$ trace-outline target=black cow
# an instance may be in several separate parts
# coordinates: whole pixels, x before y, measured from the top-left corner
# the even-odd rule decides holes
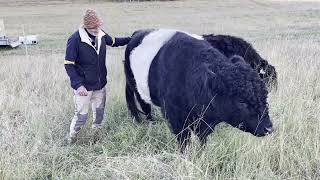
[[[268,63],[268,61],[262,58],[256,51],[251,44],[247,42],[241,38],[233,36],[227,35],[219,35],[209,34],[207,35],[203,35],[203,38],[210,43],[213,47],[217,49],[229,58],[233,56],[234,55],[238,55],[242,57],[250,66],[258,72],[260,77],[262,78],[269,88],[270,89],[275,88],[276,90],[277,86],[277,73],[275,69],[275,67]]]
[[[200,36],[192,35],[182,32],[174,30],[161,29],[159,30],[141,30],[134,33],[130,42],[127,46],[125,53],[126,95],[128,107],[133,116],[138,120],[140,110],[150,116],[151,104],[161,107],[162,115],[168,120],[172,130],[183,149],[188,141],[190,136],[190,130],[194,131],[202,143],[206,142],[207,137],[218,123],[225,122],[246,132],[249,132],[256,136],[263,136],[272,132],[272,123],[269,117],[267,99],[268,92],[264,83],[256,72],[239,56],[235,56],[228,58],[213,47]]]

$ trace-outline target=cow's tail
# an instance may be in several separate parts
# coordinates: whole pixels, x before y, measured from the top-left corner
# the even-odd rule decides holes
[[[125,91],[126,95],[127,107],[129,110],[131,114],[135,119],[137,122],[141,122],[141,117],[140,119],[139,111],[137,106],[135,97],[134,90],[132,90],[130,86],[126,83],[126,89]]]

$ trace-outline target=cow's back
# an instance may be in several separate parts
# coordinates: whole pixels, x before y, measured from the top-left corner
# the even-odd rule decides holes
[[[191,36],[182,32],[177,32],[159,51],[155,58],[154,58],[150,67],[149,80],[148,85],[149,83],[150,95],[153,103],[159,106],[163,103],[165,95],[169,97],[178,105],[189,106],[188,104],[190,104],[188,95],[195,94],[194,89],[195,80],[194,74],[205,73],[201,68],[203,64],[210,64],[214,61],[222,58],[226,62],[225,56],[218,51],[212,48],[208,42]]]

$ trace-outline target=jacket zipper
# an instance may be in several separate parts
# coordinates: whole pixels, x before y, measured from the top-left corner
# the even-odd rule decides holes
[[[99,59],[99,54],[98,56],[98,67],[99,71],[98,72],[99,86],[100,88],[99,89],[103,88],[101,86],[100,74],[100,70]]]
[[[99,55],[99,51],[98,53],[96,48],[98,62],[98,74],[99,86],[100,88],[99,89],[103,88],[101,86],[100,73],[100,64]],[[99,44],[96,45],[99,46]]]

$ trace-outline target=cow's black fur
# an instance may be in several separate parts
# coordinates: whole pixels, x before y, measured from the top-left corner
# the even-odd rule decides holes
[[[254,69],[259,73],[259,75],[264,81],[270,89],[278,87],[277,86],[277,73],[275,69],[275,67],[268,63],[268,61],[262,58],[253,47],[250,43],[247,42],[243,39],[238,37],[227,35],[219,35],[209,34],[207,35],[203,35],[204,39],[210,43],[213,47],[217,49],[221,52],[226,56],[230,58],[234,55],[238,55],[244,58],[245,61]]]
[[[267,99],[267,89],[257,72],[247,65],[241,57],[235,56],[228,58],[210,45],[207,41],[199,40],[178,31],[159,51],[151,64],[148,82],[152,103],[160,107],[163,114],[168,120],[171,126],[173,133],[176,134],[178,141],[183,147],[190,137],[190,130],[193,130],[203,144],[207,137],[212,131],[215,125],[223,121],[244,131],[249,132],[257,136],[264,136],[269,132],[272,127],[268,112]],[[132,36],[132,40],[127,47],[125,57],[125,70],[127,82],[127,98],[128,108],[135,117],[138,112],[138,108],[133,100],[134,96],[140,97],[136,87],[134,77],[130,68],[130,54],[132,50],[140,44],[143,38],[150,31],[138,31]],[[138,98],[139,102],[150,107],[150,105]]]

